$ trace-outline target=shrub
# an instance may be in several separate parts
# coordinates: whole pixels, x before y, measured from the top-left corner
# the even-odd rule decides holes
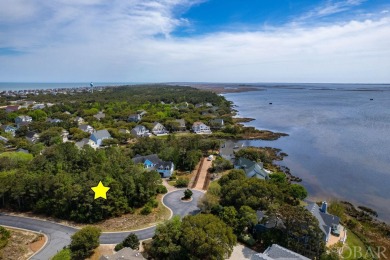
[[[152,207],[150,205],[146,205],[141,211],[142,216],[143,215],[147,215],[151,213],[152,211]]]
[[[190,189],[186,189],[184,192],[184,198],[187,199],[192,198],[190,197],[194,194],[193,193]]]
[[[163,185],[158,185],[156,191],[157,193],[162,194],[166,194],[168,192],[167,188]]]
[[[125,247],[129,247],[133,249],[134,250],[138,250],[139,248],[139,241],[138,236],[133,233],[131,233],[123,240],[122,245]]]
[[[152,200],[151,200],[145,205],[150,207],[153,208],[157,208],[158,206],[158,201],[154,199]]]
[[[176,185],[174,185],[178,188],[183,188],[187,187],[189,183],[189,179],[185,178],[179,178],[178,180],[177,178]]]
[[[123,242],[122,242],[118,244],[117,244],[114,249],[115,251],[119,251],[124,248]]]
[[[240,241],[249,246],[253,246],[255,243],[256,242],[250,234],[246,234],[239,237],[239,239]]]

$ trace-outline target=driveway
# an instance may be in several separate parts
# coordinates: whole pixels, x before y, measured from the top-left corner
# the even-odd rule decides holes
[[[70,236],[75,233],[77,229],[52,222],[30,218],[11,216],[0,213],[0,225],[19,228],[44,233],[48,239],[45,247],[30,259],[35,260],[40,260],[49,259],[64,247],[70,244]],[[189,202],[184,202],[180,200],[184,195],[184,189],[174,191],[166,194],[163,199],[163,203],[172,210],[173,215],[178,215],[182,217],[196,214],[200,211],[197,206],[197,202],[204,193],[193,189],[193,200]],[[151,238],[153,237],[156,227],[156,226],[139,230],[123,232],[102,233],[100,240],[101,244],[116,244],[122,242],[127,235],[134,232],[140,240]]]

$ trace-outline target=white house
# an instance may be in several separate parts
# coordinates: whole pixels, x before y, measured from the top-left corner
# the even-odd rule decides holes
[[[145,126],[141,125],[139,125],[137,126],[131,130],[131,134],[135,135],[133,136],[142,137],[148,136],[150,135],[149,130],[147,130]]]
[[[192,128],[193,131],[197,134],[210,134],[212,133],[209,126],[208,126],[203,123],[198,121],[199,122],[194,122]]]
[[[156,122],[153,124],[152,133],[155,135],[163,135],[168,133],[168,132],[165,128],[161,123]]]

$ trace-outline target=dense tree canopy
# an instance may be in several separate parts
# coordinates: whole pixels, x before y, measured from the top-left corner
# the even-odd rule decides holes
[[[83,228],[74,234],[71,238],[71,243],[69,247],[71,251],[71,255],[72,259],[84,259],[88,257],[92,254],[94,249],[99,246],[99,238],[101,233],[100,229],[92,226],[88,226]]]

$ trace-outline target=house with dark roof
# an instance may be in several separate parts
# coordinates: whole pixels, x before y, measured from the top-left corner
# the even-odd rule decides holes
[[[295,260],[293,259],[302,260],[310,260],[310,259],[288,249],[276,244],[273,244],[273,245],[269,247],[262,253],[256,254],[252,256],[251,260]]]
[[[26,136],[26,139],[30,142],[34,143],[38,141],[39,139],[39,134],[35,132],[31,131],[27,132],[25,136]]]
[[[128,121],[131,122],[139,122],[141,120],[141,116],[138,114],[131,114],[130,116],[129,114]]]
[[[279,217],[275,216],[268,216],[262,211],[257,209],[256,214],[258,223],[255,225],[253,230],[254,234],[259,234],[271,231],[274,229],[283,230],[287,229],[286,228],[283,222]]]
[[[99,260],[137,260],[146,259],[139,252],[127,247],[125,247],[114,254],[112,255],[104,255],[99,258]]]
[[[5,110],[7,113],[15,112],[19,110],[21,107],[18,105],[10,105],[6,107]]]
[[[92,142],[91,140],[87,138],[84,138],[80,141],[75,143],[76,147],[80,149],[82,149],[85,145],[89,145],[92,146]]]
[[[319,223],[319,227],[324,234],[324,242],[328,242],[331,235],[332,234],[336,236],[340,236],[340,229],[341,229],[339,217],[332,215],[327,213],[327,202],[324,201],[321,206],[321,208],[315,203],[309,203],[306,207],[307,210],[310,211],[313,216],[317,219]]]
[[[93,127],[89,125],[84,124],[80,124],[78,128],[84,132],[90,133],[91,134],[95,131]]]
[[[174,169],[174,165],[173,162],[167,161],[163,161],[156,155],[158,154],[151,154],[153,155],[142,156],[138,155],[131,160],[136,164],[143,164],[144,168],[150,170],[155,170],[159,173],[160,173],[161,177],[166,178],[170,177],[173,173]]]
[[[103,140],[110,139],[112,138],[109,132],[105,129],[103,130],[99,130],[93,133],[90,137],[90,139],[93,143],[92,142],[92,147],[100,147],[102,144]]]
[[[82,117],[77,116],[74,120],[78,125],[84,124],[85,121],[84,120]]]
[[[131,134],[132,134],[137,137],[146,137],[150,135],[149,130],[147,130],[145,126],[142,125],[138,125],[131,130]]]
[[[269,179],[269,175],[268,174],[264,169],[262,163],[260,163],[246,159],[247,158],[240,157],[242,158],[237,158],[234,163],[234,168],[236,169],[240,169],[244,170],[246,175],[249,179],[254,177],[260,179],[268,180]]]

